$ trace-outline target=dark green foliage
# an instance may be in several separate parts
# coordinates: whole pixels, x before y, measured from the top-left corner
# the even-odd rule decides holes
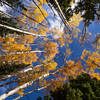
[[[16,28],[15,24],[17,24],[13,22],[12,19],[5,17],[1,16],[1,13],[0,16],[0,24],[2,24],[10,26],[15,26]],[[6,35],[6,34],[13,33],[13,31],[11,30],[5,29],[7,28],[0,27],[0,36],[2,36],[2,37]]]
[[[43,99],[39,96],[37,100],[41,100]]]
[[[100,100],[100,81],[95,78],[91,79],[91,77],[87,74],[81,74],[83,75],[79,75],[76,79],[70,79],[68,84],[67,82],[62,88],[58,88],[56,91],[52,92],[51,91],[51,96],[52,96],[54,100]]]
[[[100,18],[100,14],[96,13],[99,11],[100,11],[100,3],[99,5],[100,1],[100,0],[80,0],[80,2],[78,2],[77,7],[76,5],[75,9],[71,9],[70,2],[73,0],[58,0],[58,2],[67,20],[68,20],[72,17],[70,16],[73,16],[73,13],[79,14],[77,13],[81,12],[82,13],[82,17],[85,19],[83,21],[88,25],[92,22],[90,21],[94,21],[96,18],[97,16],[98,20]],[[50,0],[50,3],[54,5],[55,5],[55,9],[56,7],[56,5],[55,4],[53,0]]]
[[[70,17],[73,16],[73,12],[70,5],[71,0],[58,0],[58,2],[63,12],[66,17],[66,18],[68,21]],[[53,4],[54,7],[56,8],[57,5],[54,3],[54,0],[49,0],[50,3]]]
[[[9,63],[4,64],[0,63],[0,75],[5,75],[16,72],[28,66],[29,65],[21,64],[7,64]]]
[[[98,0],[81,0],[81,3],[80,1],[74,10],[75,13],[86,11],[82,14],[83,19],[84,17],[84,22],[88,24],[86,25],[89,25],[91,21],[95,20],[96,15],[97,17],[100,16],[97,12],[98,12],[99,8],[98,5],[100,1]]]
[[[44,96],[44,100],[51,100],[50,96]]]

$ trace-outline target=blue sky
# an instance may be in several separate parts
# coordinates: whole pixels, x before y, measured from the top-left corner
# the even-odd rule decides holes
[[[72,54],[70,55],[68,59],[74,60],[80,57],[82,53],[83,50],[86,49],[91,51],[95,50],[94,49],[90,43],[94,41],[95,39],[96,34],[99,33],[100,33],[100,24],[96,24],[95,22],[92,22],[90,26],[88,27],[88,31],[92,33],[92,37],[91,35],[90,40],[92,41],[86,42],[85,43],[83,46],[80,46],[80,44],[78,40],[77,39],[73,39],[73,43],[71,44],[70,45],[71,51],[72,49]],[[48,19],[50,23],[50,28],[53,29],[51,28],[56,27],[63,31],[64,25],[62,24],[61,26],[61,22],[62,23],[60,18],[56,12],[57,16],[55,17],[58,19],[56,19],[52,16],[49,16]],[[38,91],[36,92],[32,92],[34,93],[29,94],[26,96],[25,96],[19,100],[36,100],[36,99],[38,96],[42,96],[43,91]],[[61,54],[63,55],[59,58],[55,60],[58,64],[58,67],[62,65],[63,63],[63,56],[64,58],[63,54]],[[45,8],[43,9],[46,9],[49,14],[50,15],[52,15],[52,12],[47,5],[43,7]],[[3,87],[1,88],[0,89],[0,94],[4,93],[7,89],[6,88],[8,87]],[[9,97],[5,100],[11,100],[17,96],[18,95],[14,95]],[[84,25],[82,21],[81,20],[79,27],[80,30],[82,30],[83,26]],[[60,52],[61,53],[65,52],[64,51],[65,48],[63,47],[64,48],[59,48]],[[33,87],[28,87],[29,88],[25,89],[25,92],[33,89]],[[58,53],[56,57],[60,55]],[[15,82],[13,85],[16,84]],[[43,57],[42,55],[41,57]]]

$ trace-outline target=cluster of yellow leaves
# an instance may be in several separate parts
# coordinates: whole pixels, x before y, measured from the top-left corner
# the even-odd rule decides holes
[[[65,39],[62,37],[61,37],[58,39],[57,40],[60,44],[60,45],[62,48],[65,44]]]
[[[83,66],[82,66],[80,61],[79,61],[75,63],[74,61],[70,60],[68,62],[67,60],[67,65],[65,66],[63,70],[65,72],[63,74],[68,77],[70,76],[74,76],[72,77],[76,78],[78,74],[79,76],[83,71]]]
[[[4,49],[8,50],[8,52],[10,52],[13,51],[11,52],[16,51],[23,51],[30,50],[30,47],[26,47],[22,44],[17,44],[19,43],[14,44],[6,43],[1,46],[5,48]]]
[[[66,55],[68,56],[72,54],[72,52],[70,48],[67,48],[66,51]]]
[[[31,35],[25,35],[24,38],[24,43],[33,43],[34,39],[33,41],[34,37]]]
[[[80,12],[79,14],[75,14],[71,17],[69,22],[71,27],[73,28],[73,34],[72,32],[73,37],[77,39],[79,35],[78,35],[80,31],[78,27],[80,23],[80,22],[82,19],[81,14],[80,16]]]
[[[94,52],[90,55],[88,56],[88,60],[85,61],[87,65],[88,63],[88,66],[90,66],[94,69],[100,66],[100,55],[97,50],[96,52]]]
[[[24,89],[20,89],[17,93],[22,96],[24,95],[23,90],[24,92]]]
[[[93,78],[98,78],[96,79],[100,80],[100,76],[99,73],[87,73]]]
[[[14,38],[9,35],[6,35],[6,38],[2,38],[0,35],[0,42],[14,42],[15,41]]]
[[[1,47],[1,49],[5,55],[6,56],[1,56],[0,58],[0,62],[16,63],[18,64],[22,63],[27,64],[33,64],[31,63],[37,61],[38,57],[37,57],[36,53],[30,53],[32,52],[28,53],[24,53],[24,52],[25,51],[31,51],[31,47],[29,46],[30,45],[26,46],[23,44],[33,43],[33,36],[31,35],[19,35],[21,36],[14,34],[14,36],[10,35],[8,35],[4,38],[0,37]],[[9,55],[9,53],[14,53],[16,54]],[[23,53],[19,54],[16,53],[19,52],[23,52]]]
[[[50,88],[51,91],[55,91],[57,88],[62,87],[66,80],[66,78],[62,77],[60,77],[56,79],[52,79],[51,83]]]
[[[79,24],[82,19],[81,15],[79,14],[81,13],[77,14],[73,13],[75,14],[70,18],[69,24],[70,22],[71,27],[75,27],[79,26]]]
[[[75,79],[77,76],[78,75],[83,74],[81,73],[85,70],[83,70],[83,66],[82,66],[80,61],[79,61],[75,63],[74,61],[70,60],[66,61],[66,63],[67,65],[63,67],[59,70],[59,75],[57,72],[57,78],[55,75],[56,79],[52,79],[51,81],[51,85],[50,88],[53,92],[54,90],[55,92],[56,88],[62,87],[63,85],[66,81],[67,80],[68,80],[70,76],[73,76]]]
[[[52,33],[53,38],[60,43],[60,45],[62,48],[65,44],[65,40],[63,36],[64,34],[64,32],[55,27],[48,32]]]
[[[0,40],[2,41],[0,41],[2,45],[1,44],[1,48],[2,48],[8,52],[12,52],[15,51],[13,52],[17,51],[15,52],[20,51],[24,51],[31,50],[31,49],[28,45],[26,48],[24,44],[27,43],[32,43],[33,41],[33,36],[31,35],[25,35],[22,37],[21,35],[21,38],[17,38],[20,36],[14,37],[10,37],[12,36],[8,35],[4,38],[0,37]]]
[[[35,41],[36,37],[32,35],[17,35],[15,34],[14,36],[16,43],[25,44],[29,44],[34,43],[34,39]],[[34,32],[34,31],[33,30],[33,32]]]
[[[48,70],[52,70],[56,69],[57,63],[54,61],[52,61],[46,64],[44,64],[44,67]]]
[[[6,43],[13,44],[18,43],[22,44],[33,43],[34,41],[34,36],[32,35],[19,35],[15,33],[13,35],[9,34],[5,36],[7,37],[4,37],[6,38],[0,37],[0,42],[2,43]],[[34,33],[34,30],[33,31]]]
[[[81,56],[81,59],[84,60],[84,58],[91,54],[91,52],[85,49],[84,49]]]
[[[72,39],[70,34],[68,33],[67,32],[66,39],[66,43],[67,41],[66,48],[66,55],[68,56],[72,54],[72,52],[69,46],[69,44],[73,43],[72,42]]]
[[[84,50],[82,53],[81,58],[86,64],[85,63],[85,67],[87,67],[86,71],[87,70],[94,72],[93,71],[93,70],[99,67],[100,67],[100,55],[98,51],[92,53],[89,51],[85,49]]]
[[[59,51],[58,50],[58,44],[54,42],[49,42],[44,45],[45,46],[44,51],[46,51],[44,54],[44,55],[47,61],[48,59],[48,61],[54,58]]]
[[[70,66],[74,65],[74,61],[70,60],[66,61],[66,63],[69,67]]]
[[[48,29],[48,28],[42,26],[38,26],[38,30],[39,34],[44,35],[46,35],[49,30]]]
[[[38,58],[36,54],[37,53],[25,53],[23,54],[9,55],[8,55],[1,57],[0,58],[0,62],[4,62],[13,63],[22,64],[20,63],[28,64],[32,64],[32,62],[36,62]]]
[[[55,39],[59,38],[63,36],[63,31],[62,31],[59,29],[55,27],[51,29],[50,32],[51,33],[53,34],[53,38]]]
[[[30,17],[36,20],[36,21],[32,21],[32,20],[30,21],[30,19],[26,18],[26,16],[23,16],[23,20],[27,22],[31,22],[27,24],[33,25],[34,26],[34,24],[38,24],[38,23],[41,23],[42,21],[45,21],[45,19],[43,15],[45,15],[46,18],[48,15],[45,9],[43,9],[42,5],[40,4],[43,3],[42,1],[41,3],[37,2],[38,7],[32,4],[29,7],[27,11],[24,10],[22,12]],[[41,8],[39,9],[39,8]],[[41,11],[40,10],[41,9]],[[42,13],[41,12],[42,11]],[[38,8],[39,7],[39,8]],[[36,22],[37,21],[37,22]]]
[[[19,86],[27,82],[34,80],[39,79],[39,77],[44,76],[45,74],[48,74],[50,70],[54,70],[56,67],[57,66],[57,63],[55,61],[52,61],[46,64],[44,64],[45,65],[39,66],[35,68],[34,66],[33,70],[30,70],[28,72],[25,72],[25,73],[18,73],[18,75],[16,75],[22,79],[18,81]],[[42,83],[43,86],[44,82]],[[47,82],[45,82],[46,84]],[[41,79],[42,80],[42,79]],[[43,80],[44,81],[44,80]]]
[[[71,44],[72,43],[72,39],[71,34],[67,33],[66,38],[66,40],[67,44]]]
[[[39,0],[42,5],[45,4],[47,4],[47,1],[45,0]]]
[[[41,23],[45,25],[46,25],[47,22],[45,21],[47,21],[46,18],[48,15],[45,9],[43,9],[42,5],[45,4],[46,4],[46,0],[39,0],[35,3],[37,3],[38,7],[36,5],[32,4],[28,7],[27,11],[25,10],[21,11],[26,15],[21,16],[18,15],[17,18],[19,20],[24,20],[22,21],[18,21],[17,26],[21,26],[23,30],[31,32],[35,34],[40,33],[38,34],[45,35],[46,35],[47,31],[48,33],[48,28],[43,26],[37,26],[37,31],[33,28],[36,27],[37,24]],[[31,18],[34,19],[34,20],[29,19]],[[28,17],[24,16],[27,15]],[[42,11],[42,13],[40,12]],[[28,18],[29,16],[30,18]],[[31,30],[30,28],[31,26]],[[41,11],[40,10],[41,8]]]

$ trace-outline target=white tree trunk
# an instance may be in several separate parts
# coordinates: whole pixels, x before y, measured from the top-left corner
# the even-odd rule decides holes
[[[27,87],[33,84],[33,82],[34,82],[39,79],[41,79],[50,75],[50,73],[48,73],[44,74],[44,75],[39,77],[39,78],[28,82],[20,86],[19,86],[16,88],[12,90],[7,93],[4,93],[4,94],[0,96],[0,100],[2,100],[14,94],[19,91],[19,90]]]
[[[12,100],[18,100],[22,97],[33,92],[42,90],[43,89],[47,88],[50,84],[43,87],[39,88],[38,88],[28,92],[21,96],[16,97],[18,98],[16,98]]]
[[[60,13],[61,14],[63,18],[64,24],[67,24],[71,31],[71,29],[70,24],[68,22],[61,9],[59,4],[57,0],[53,0],[56,4]]]
[[[0,10],[0,13],[6,17],[11,18],[13,18],[24,23],[28,23],[24,21],[22,20],[24,19],[20,19],[20,20],[16,18],[18,17],[14,16],[13,16],[7,13]]]
[[[37,50],[35,51],[26,51],[14,52],[3,54],[0,55],[0,57],[10,55],[17,55],[27,53],[38,53],[47,52],[45,51],[41,51]]]
[[[37,23],[38,24],[43,25],[41,26],[47,27],[47,26],[43,24],[38,22],[38,21],[31,17],[25,14],[19,10],[15,8],[15,7],[11,5],[7,2],[3,0],[0,0],[0,1],[8,6],[14,10],[15,10],[28,18],[33,21]]]
[[[29,34],[30,35],[42,37],[42,36],[45,37],[47,35],[42,35],[36,34],[22,30],[8,26],[6,25],[0,24],[0,27],[2,27],[15,31],[25,34]]]
[[[28,82],[20,86],[19,86],[12,90],[7,93],[4,93],[4,94],[0,96],[0,100],[2,100],[14,94],[19,91],[19,90],[27,87],[33,84],[33,82],[37,81],[35,80],[41,80],[39,79],[45,78],[51,75],[53,75],[58,72],[61,68],[59,68],[59,69],[53,72],[49,73],[49,72],[43,75],[38,78]],[[38,90],[39,90],[39,89],[38,88]]]
[[[0,79],[0,81],[5,80],[14,76],[18,76],[17,75],[18,72],[20,73],[24,73],[34,69],[34,71],[36,67],[37,68],[43,66],[43,64],[35,66],[34,67],[31,65],[28,66],[23,69],[15,73],[12,73],[8,75],[4,75],[2,76],[1,74]]]

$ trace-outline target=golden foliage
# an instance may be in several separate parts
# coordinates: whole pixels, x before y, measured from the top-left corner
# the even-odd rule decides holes
[[[81,56],[81,58],[83,61],[85,57],[91,54],[91,52],[85,49],[84,49]]]
[[[32,64],[32,62],[36,62],[38,58],[36,54],[37,53],[23,53],[23,54],[9,55],[8,55],[1,57],[0,62],[6,62],[11,63],[22,64],[20,63],[28,64]]]
[[[42,26],[38,26],[38,30],[39,34],[44,35],[46,35],[49,30],[48,29],[48,28]]]
[[[70,18],[69,24],[70,22],[71,27],[75,27],[79,26],[79,24],[82,19],[81,15],[79,14],[81,13],[77,14],[73,13],[75,14]]]
[[[24,90],[25,89],[20,89],[17,93],[21,96],[25,95],[24,94],[23,92]]]
[[[44,67],[48,70],[52,70],[56,69],[57,63],[54,61],[52,61],[46,64],[44,64]]]
[[[47,1],[45,0],[39,0],[42,5],[45,4],[47,4]]]
[[[24,10],[22,12],[28,16],[34,19],[35,21],[30,20],[30,19],[26,18],[26,16],[23,15],[23,19],[24,21],[28,22],[29,25],[34,27],[34,24],[36,24],[37,25],[38,23],[41,23],[42,21],[45,21],[45,19],[43,15],[45,15],[46,18],[48,16],[47,12],[43,9],[42,5],[38,2],[37,6],[38,5],[38,7],[35,6],[35,5],[32,4],[29,7],[27,11]],[[21,25],[18,23],[18,25]],[[41,2],[42,4],[43,2]],[[39,8],[41,8],[39,9]],[[40,10],[41,9],[41,11]],[[42,11],[42,13],[41,12]],[[22,24],[24,26],[23,24]],[[44,1],[44,0],[43,0]],[[45,3],[45,2],[44,3]],[[39,8],[38,8],[39,7]]]
[[[59,51],[58,50],[58,44],[54,42],[49,42],[45,44],[45,46],[44,50],[46,51],[44,54],[44,55],[47,61],[48,59],[48,61],[54,58]]]
[[[31,35],[25,35],[21,36],[14,34],[13,38],[12,35],[8,35],[4,38],[0,37],[1,41],[0,41],[2,45],[1,44],[1,48],[4,48],[2,50],[5,55],[6,56],[1,56],[0,58],[0,62],[16,63],[18,64],[22,63],[27,64],[33,64],[31,63],[37,61],[38,57],[37,57],[36,53],[30,53],[32,52],[28,53],[24,53],[24,52],[25,51],[31,51],[31,47],[29,46],[30,45],[26,46],[23,44],[33,43],[33,36]],[[14,53],[16,54],[9,55],[9,53]],[[19,52],[23,52],[23,53],[19,54],[16,53]]]
[[[92,53],[89,51],[85,49],[84,50],[82,53],[81,58],[86,64],[85,66],[90,68],[86,68],[88,69],[86,70],[90,70],[91,67],[93,69],[94,69],[99,67],[100,65],[100,55],[98,51]]]

